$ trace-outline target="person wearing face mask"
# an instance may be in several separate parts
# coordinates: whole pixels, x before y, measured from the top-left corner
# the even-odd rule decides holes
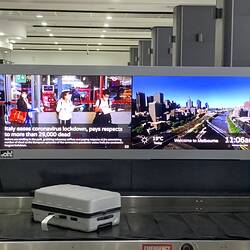
[[[26,118],[26,119],[25,123],[30,124],[31,120],[32,116],[31,118],[31,113],[29,113],[29,110],[31,110],[31,106],[29,102],[27,96],[28,98],[28,95],[26,91],[22,91],[20,96],[18,100],[17,101],[17,110],[23,112],[27,113]]]
[[[20,96],[17,102],[17,108],[18,110],[23,112],[27,112],[31,109],[31,105],[29,104],[27,96],[28,96],[27,92],[26,91],[22,91]]]
[[[102,98],[101,98],[96,101],[95,108],[96,115],[93,121],[93,125],[98,126],[108,126],[112,124],[112,120],[111,113],[112,109],[111,108],[111,103],[109,99],[110,95],[110,94],[109,90],[105,90],[104,89]]]
[[[73,112],[75,108],[71,100],[72,95],[71,95],[70,91],[65,91],[61,93],[61,97],[57,104],[56,111],[58,113],[59,123],[62,126],[67,126],[67,127],[71,125],[71,121]]]

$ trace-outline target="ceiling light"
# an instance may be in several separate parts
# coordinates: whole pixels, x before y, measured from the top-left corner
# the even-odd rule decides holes
[[[52,30],[50,29],[46,29],[47,32],[50,32]]]
[[[63,48],[58,48],[59,51],[63,50],[61,49]]]
[[[105,33],[108,31],[104,30],[101,32]]]
[[[48,35],[51,37],[55,36],[51,33]]]
[[[21,40],[23,38],[20,37],[16,37],[17,40]]]
[[[103,43],[98,43],[99,46],[103,45],[101,44]]]
[[[43,18],[43,16],[41,15],[36,15],[37,18]]]
[[[24,46],[23,48],[22,46],[22,50],[25,50]]]
[[[107,16],[106,18],[107,20],[111,20],[112,18],[112,16]]]
[[[105,22],[104,27],[109,27],[109,25],[110,24],[106,23]]]
[[[11,40],[8,42],[12,43],[16,43],[16,41],[15,40]]]
[[[55,45],[58,45],[58,42],[54,42]]]
[[[41,26],[45,26],[49,25],[45,22],[40,23],[43,25]]]
[[[100,49],[97,49],[97,51],[100,51]]]
[[[9,53],[7,52],[9,51],[4,51],[5,54]]]
[[[99,36],[102,38],[103,38],[106,36],[104,35]]]
[[[0,32],[0,36],[4,36],[5,34],[6,33]]]

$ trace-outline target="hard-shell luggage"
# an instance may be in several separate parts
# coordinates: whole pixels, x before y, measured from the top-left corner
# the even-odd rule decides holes
[[[121,198],[119,193],[74,185],[58,185],[37,189],[35,192],[35,196],[32,204],[33,220],[39,222],[43,222],[48,218],[48,224],[69,228],[86,232],[91,232],[103,227],[116,225],[119,224],[120,218]]]

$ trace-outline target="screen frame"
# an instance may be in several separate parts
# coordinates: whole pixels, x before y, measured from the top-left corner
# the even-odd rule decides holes
[[[226,67],[158,67],[116,66],[77,66],[55,65],[0,65],[0,74],[9,74],[54,75],[86,75],[90,76],[95,75],[112,75],[135,76],[205,76],[246,77],[250,77],[250,68],[246,67],[242,68],[236,67],[232,68]],[[136,159],[140,160],[161,159],[187,159],[239,160],[250,160],[250,151],[216,150],[160,150],[112,149],[107,150],[101,149],[56,149],[52,150],[38,149],[0,149],[2,151],[10,151],[14,154],[9,159]],[[0,158],[1,160],[7,158]]]

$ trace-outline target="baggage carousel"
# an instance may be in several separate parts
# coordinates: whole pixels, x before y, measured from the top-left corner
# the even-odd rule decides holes
[[[93,233],[86,233],[50,226],[48,232],[42,232],[40,223],[36,223],[32,221],[31,205],[32,197],[0,197],[0,249],[30,249],[43,250],[58,249],[62,250],[67,249],[81,249],[96,250],[100,249],[111,250],[174,250],[180,249],[185,250],[199,249],[206,250],[228,249],[231,250],[241,250],[250,249],[250,197],[133,197],[122,197],[122,209],[120,225],[110,228],[105,228]]]

